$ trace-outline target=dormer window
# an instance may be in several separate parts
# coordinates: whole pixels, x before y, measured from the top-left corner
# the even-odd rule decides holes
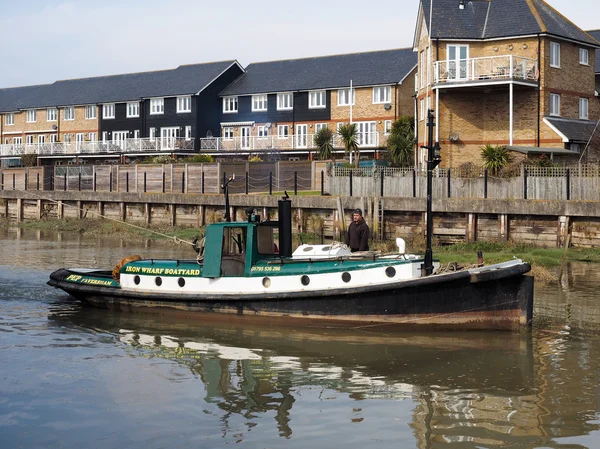
[[[253,95],[252,98],[252,111],[267,111],[267,95]]]
[[[326,108],[326,91],[310,91],[309,94],[309,108],[312,109],[322,108]]]
[[[375,104],[390,103],[391,99],[391,86],[379,86],[373,88],[373,103]]]
[[[150,114],[153,115],[164,114],[164,98],[155,98],[150,100]]]
[[[36,110],[27,110],[27,114],[26,119],[27,123],[31,123],[36,122]]]
[[[237,96],[233,96],[231,97],[224,97],[223,100],[223,112],[226,113],[237,113],[238,111],[238,98]]]

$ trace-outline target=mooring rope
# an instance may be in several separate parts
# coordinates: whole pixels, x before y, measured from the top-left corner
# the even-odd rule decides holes
[[[184,243],[192,246],[196,246],[194,242],[190,242],[179,238],[176,236],[172,236],[156,231],[140,226],[125,222],[125,221],[106,216],[90,210],[81,208],[67,203],[62,203],[62,205],[73,208],[86,213],[90,213],[106,220],[112,221],[128,226],[163,237],[167,239],[172,241],[177,244]],[[58,204],[59,204],[59,201],[44,197],[40,195],[35,194],[34,192],[29,190],[27,193],[35,197]]]

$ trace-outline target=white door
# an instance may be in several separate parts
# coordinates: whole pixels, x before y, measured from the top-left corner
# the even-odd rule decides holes
[[[447,48],[448,75],[448,79],[451,80],[459,81],[468,79],[468,69],[469,45],[448,45]]]
[[[179,127],[166,127],[161,129],[161,149],[166,150],[164,149],[170,150],[175,149],[177,140],[179,136]]]
[[[300,124],[302,125],[297,125],[296,134],[296,144],[297,148],[307,148],[308,144],[307,133],[307,125],[305,124]]]
[[[251,147],[250,143],[251,141],[251,128],[249,127],[242,127],[241,130],[241,138],[240,147],[243,149],[250,149]]]
[[[125,150],[125,142],[128,136],[128,131],[114,131],[112,134],[112,141],[114,145],[118,146],[121,150]],[[77,135],[77,139],[79,139],[79,135]]]

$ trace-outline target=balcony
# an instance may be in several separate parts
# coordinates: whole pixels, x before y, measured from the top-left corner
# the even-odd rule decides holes
[[[200,149],[203,151],[213,151],[218,152],[237,151],[246,152],[276,150],[316,150],[317,148],[314,142],[315,134],[308,134],[304,135],[296,135],[285,137],[272,136],[264,137],[254,137],[256,136],[226,138],[222,137],[206,138],[200,138]],[[358,133],[358,144],[360,148],[374,148],[386,146],[388,134],[376,132],[368,132],[366,133]],[[335,149],[343,149],[344,145],[342,140],[339,135],[334,135],[333,140],[333,145]]]
[[[439,61],[434,64],[434,87],[456,87],[460,85],[493,84],[500,84],[508,82],[519,82],[525,84],[537,85],[539,77],[538,64],[536,60],[512,55],[474,58],[452,61]]]
[[[28,154],[35,154],[38,156],[62,156],[109,155],[157,153],[174,152],[182,151],[189,152],[194,150],[194,139],[189,140],[182,138],[145,138],[143,139],[127,139],[116,141],[105,141],[61,142],[30,144],[6,144],[0,145],[0,157],[17,157]]]

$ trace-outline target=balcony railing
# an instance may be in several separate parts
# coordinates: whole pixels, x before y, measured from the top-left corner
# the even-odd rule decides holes
[[[435,83],[445,83],[468,82],[492,80],[521,80],[535,82],[539,79],[538,65],[536,60],[512,55],[474,58],[452,61],[439,61],[434,64],[434,78]]]
[[[200,138],[200,149],[206,151],[250,151],[273,150],[287,150],[304,149],[315,150],[317,147],[314,141],[315,134],[307,134],[305,135],[296,135],[284,137],[273,136],[263,137],[254,137],[256,136],[226,138],[222,137],[206,138]],[[358,133],[357,138],[359,147],[364,148],[384,146],[387,142],[388,134],[376,132],[369,132],[367,133]],[[340,136],[334,135],[333,140],[333,148],[340,149],[345,147]]]
[[[189,140],[182,138],[145,138],[143,139],[126,139],[118,141],[105,141],[61,142],[30,144],[6,144],[0,145],[0,156],[19,156],[29,154],[35,154],[39,156],[82,155],[129,154],[141,153],[187,151],[194,151],[194,139]]]

